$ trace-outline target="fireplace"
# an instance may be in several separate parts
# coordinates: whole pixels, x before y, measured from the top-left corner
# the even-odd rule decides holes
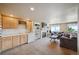
[[[42,32],[42,38],[46,37],[46,32]]]

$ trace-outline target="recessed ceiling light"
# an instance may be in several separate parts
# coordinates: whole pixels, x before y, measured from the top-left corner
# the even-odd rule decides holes
[[[29,20],[31,19],[26,19]]]
[[[13,17],[12,13],[10,16]]]
[[[32,7],[29,9],[32,11],[36,10]]]

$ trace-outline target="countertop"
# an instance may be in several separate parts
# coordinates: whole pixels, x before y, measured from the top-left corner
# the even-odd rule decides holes
[[[20,29],[22,30],[18,30],[12,29],[10,30],[8,29],[5,30],[4,29],[0,35],[0,37],[4,37],[11,36],[20,35],[29,33],[27,31]]]

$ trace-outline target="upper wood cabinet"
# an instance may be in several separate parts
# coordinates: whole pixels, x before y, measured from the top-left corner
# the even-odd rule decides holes
[[[0,28],[2,28],[2,26],[1,15],[0,16]]]
[[[8,16],[2,15],[2,25],[3,29],[12,28],[17,28],[18,24],[18,18]]]
[[[27,26],[27,30],[30,32],[32,32],[33,28],[33,21],[29,20],[27,21],[26,22]]]

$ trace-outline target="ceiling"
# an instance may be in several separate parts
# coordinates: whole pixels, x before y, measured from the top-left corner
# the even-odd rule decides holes
[[[75,7],[79,4],[75,3],[15,3],[17,4],[13,3],[15,4],[11,3],[9,4],[0,4],[0,12],[2,13],[6,13],[11,14],[24,18],[29,18],[35,21],[43,21],[47,22],[52,18],[62,18],[60,17],[64,14],[62,13],[66,13],[64,12],[70,8]],[[33,7],[36,9],[34,11],[30,11],[30,9],[28,8]]]

